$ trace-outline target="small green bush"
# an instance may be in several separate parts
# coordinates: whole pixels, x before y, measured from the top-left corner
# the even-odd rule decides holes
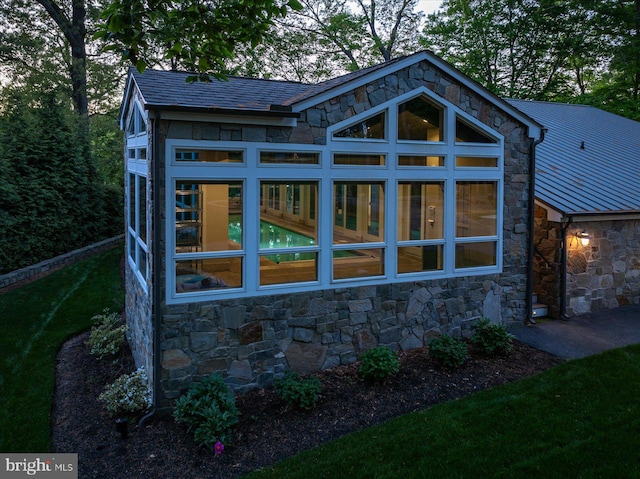
[[[454,338],[446,334],[434,339],[429,342],[429,356],[439,363],[447,367],[455,369],[464,364],[468,357],[467,345],[462,341]]]
[[[235,397],[219,375],[211,375],[203,381],[193,384],[186,395],[181,396],[176,402],[175,406],[174,417],[178,422],[186,423],[190,431],[194,431],[194,440],[199,444],[204,445],[214,451],[217,443],[227,444],[232,439],[232,427],[239,421],[239,412],[235,403]]]
[[[104,309],[102,313],[92,317],[93,324],[87,344],[90,346],[90,353],[96,356],[100,359],[104,359],[108,357],[114,358],[122,349],[125,343],[125,338],[127,326],[123,324],[118,313],[113,312],[109,312],[109,309]]]
[[[358,372],[363,379],[374,382],[382,382],[399,372],[400,367],[400,363],[396,353],[392,351],[389,348],[382,346],[370,349],[362,354],[360,358],[361,363]]]
[[[274,381],[274,386],[277,393],[282,399],[291,405],[307,410],[312,409],[317,404],[322,387],[321,380],[315,377],[302,378],[295,372],[291,371],[287,371],[283,378]]]
[[[151,391],[149,387],[148,379],[144,368],[140,368],[133,373],[121,375],[112,383],[106,386],[103,392],[98,399],[103,402],[105,407],[111,416],[119,418],[133,418],[147,411],[152,405]]]
[[[492,324],[488,318],[482,318],[475,322],[472,328],[474,332],[471,338],[472,343],[483,353],[492,356],[509,354],[513,347],[513,336],[507,332],[505,325]]]

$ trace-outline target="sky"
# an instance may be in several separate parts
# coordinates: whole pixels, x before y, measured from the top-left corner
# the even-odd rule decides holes
[[[425,12],[425,14],[433,13],[433,12],[437,11],[441,3],[441,0],[419,0],[417,9]]]

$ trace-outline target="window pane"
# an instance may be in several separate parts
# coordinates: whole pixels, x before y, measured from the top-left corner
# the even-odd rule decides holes
[[[491,167],[496,168],[498,165],[498,158],[490,158],[468,157],[456,157],[456,167]]]
[[[497,182],[458,182],[456,185],[456,237],[495,236],[497,232]]]
[[[496,143],[498,141],[488,135],[481,132],[477,129],[459,118],[456,118],[456,141],[459,142],[486,143]]]
[[[333,251],[333,275],[335,279],[359,278],[373,276],[380,276],[384,275],[384,250],[380,248],[375,249],[339,250]]]
[[[138,150],[138,159],[142,160],[146,160],[147,149],[146,148],[142,148]]]
[[[139,185],[139,193],[138,210],[139,223],[138,234],[141,240],[146,243],[147,239],[147,233],[146,210],[146,178],[141,176],[138,177]]]
[[[443,269],[443,245],[422,245],[420,246],[398,247],[398,273],[408,273],[439,270]]]
[[[136,256],[136,240],[134,235],[129,233],[128,238],[129,238],[128,245],[129,256],[134,262],[135,264]]]
[[[136,231],[136,222],[135,220],[137,208],[136,203],[136,175],[129,173],[129,193],[128,197],[129,215],[129,227],[135,231]]]
[[[138,255],[139,261],[138,268],[140,272],[145,279],[147,278],[147,255],[145,251],[138,244]]]
[[[347,182],[335,182],[334,187],[334,244],[373,242],[384,242],[384,182],[367,183]]]
[[[136,150],[134,149],[128,149],[128,158],[134,160],[135,160],[136,156]]]
[[[260,256],[260,285],[267,285],[317,281],[318,277],[317,272],[317,260],[318,254],[314,252],[304,252],[302,253],[286,253]]]
[[[381,166],[385,164],[385,155],[371,155],[349,154],[334,154],[334,165],[372,166]]]
[[[260,162],[266,164],[319,164],[319,153],[305,152],[260,152]]]
[[[229,257],[227,258],[220,258],[176,261],[176,292],[181,293],[210,290],[219,290],[229,288],[237,288],[242,286],[242,257]]]
[[[433,167],[442,167],[445,165],[444,156],[416,156],[402,155],[398,157],[398,165],[401,166]]]
[[[315,210],[317,202],[318,182],[273,182],[261,181],[260,186],[261,197],[260,218],[260,249],[296,247],[307,247],[317,244],[317,226],[315,218]]]
[[[432,141],[436,142],[443,141],[443,110],[423,97],[417,97],[398,106],[398,139],[403,140]]]
[[[242,163],[244,159],[243,151],[210,150],[195,150],[177,149],[175,155],[176,161],[214,162],[215,163]]]
[[[398,241],[439,239],[443,238],[444,208],[444,182],[399,182],[398,187]]]
[[[496,265],[496,242],[480,242],[478,243],[465,243],[456,245],[456,251],[455,268],[464,268],[486,266],[492,266]]]
[[[223,183],[213,182],[190,182],[178,180],[176,184],[176,244],[177,252],[216,251],[237,250],[242,248],[243,240],[243,226],[242,222],[243,214],[243,188],[242,183],[236,182]]]
[[[385,113],[383,112],[368,118],[337,132],[333,134],[333,137],[338,138],[356,138],[385,139]]]

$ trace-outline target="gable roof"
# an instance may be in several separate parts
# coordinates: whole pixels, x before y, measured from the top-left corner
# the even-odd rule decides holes
[[[640,213],[640,123],[590,106],[521,100],[507,100],[514,106],[535,119],[549,129],[544,140],[536,149],[536,199],[565,215],[627,213]]]
[[[229,114],[276,115],[282,117],[296,117],[302,110],[331,97],[425,60],[442,70],[454,79],[477,93],[491,103],[495,104],[528,127],[530,137],[539,137],[541,126],[531,118],[491,92],[431,52],[422,51],[401,57],[316,84],[228,76],[227,81],[214,80],[210,82],[187,82],[187,78],[195,74],[185,72],[146,70],[141,74],[131,67],[125,91],[120,120],[122,125],[127,114],[127,100],[135,84],[143,97],[145,108],[152,110],[166,110]]]

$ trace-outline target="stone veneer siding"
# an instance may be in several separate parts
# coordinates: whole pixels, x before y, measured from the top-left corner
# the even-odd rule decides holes
[[[567,314],[571,316],[608,309],[630,304],[640,304],[640,220],[581,222],[572,224],[567,231],[568,254],[567,259]],[[588,246],[583,246],[574,234],[585,229],[592,237]]]
[[[567,230],[566,315],[572,316],[609,309],[624,305],[640,303],[640,220],[621,220],[617,221],[599,221],[571,223]],[[535,229],[536,259],[534,263],[534,292],[538,294],[538,301],[549,306],[549,317],[558,318],[562,315],[560,302],[561,294],[561,263],[562,223],[548,221],[545,209],[536,206]],[[583,246],[577,238],[576,233],[586,230],[592,237],[588,246]]]
[[[185,392],[191,382],[215,372],[222,374],[237,392],[267,386],[289,367],[304,372],[354,362],[361,351],[380,343],[399,350],[420,347],[433,335],[448,333],[459,336],[467,330],[469,321],[484,315],[499,323],[522,322],[526,315],[528,193],[530,140],[525,127],[488,102],[424,61],[302,111],[296,128],[161,120],[159,159],[164,162],[164,139],[169,138],[197,140],[325,144],[327,127],[419,87],[424,86],[505,136],[503,250],[503,272],[499,274],[375,286],[330,289],[307,293],[283,294],[167,306],[163,297],[157,299],[160,319],[161,389],[160,409],[170,408],[173,400]],[[165,246],[162,242],[156,252],[161,256],[160,264],[164,264]],[[160,188],[164,189],[165,165],[161,163]],[[166,271],[160,271],[160,281],[164,282]],[[164,212],[164,200],[158,207]]]
[[[548,306],[548,317],[559,319],[562,313],[560,309],[561,286],[560,282],[561,272],[561,260],[562,234],[561,223],[547,221],[547,211],[536,204],[534,219],[534,266],[533,291],[538,297],[538,302]]]

